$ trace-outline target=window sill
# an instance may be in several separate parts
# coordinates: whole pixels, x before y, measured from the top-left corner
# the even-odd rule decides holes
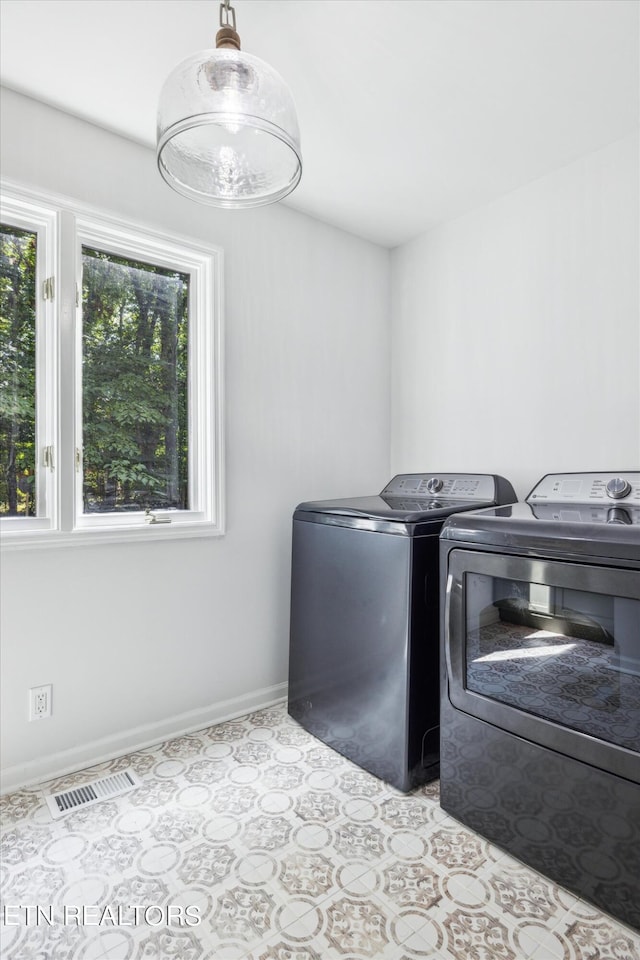
[[[179,540],[206,537],[210,538],[223,536],[225,532],[223,527],[211,522],[185,523],[172,522],[171,524],[139,524],[127,527],[69,531],[43,531],[3,533],[0,537],[0,545],[3,552],[54,547],[83,546],[93,546],[106,543],[122,543]]]

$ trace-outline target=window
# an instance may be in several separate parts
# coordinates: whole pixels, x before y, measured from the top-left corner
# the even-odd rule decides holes
[[[51,283],[45,284],[45,279],[53,275],[56,258],[56,217],[52,211],[35,202],[26,204],[8,197],[3,203],[0,227],[0,522],[4,533],[23,532],[33,535],[53,529],[57,520],[55,485],[50,471],[42,469],[42,463],[53,458],[53,438],[56,414],[56,384],[55,353],[56,319],[51,298]]]
[[[0,518],[4,545],[209,535],[222,532],[221,252],[198,244],[168,237],[62,202],[7,188],[2,209],[0,279],[0,357],[2,364],[0,415]]]
[[[189,510],[188,467],[188,355],[189,275],[120,257],[82,246],[82,438],[83,442],[82,487],[83,513],[94,513],[134,511],[147,508]]]
[[[3,458],[2,463],[0,512],[5,516],[37,516],[37,493],[35,486],[36,414],[36,261],[38,246],[36,232],[2,224],[0,228],[1,258],[1,308],[0,352],[2,367],[2,400],[0,428]]]

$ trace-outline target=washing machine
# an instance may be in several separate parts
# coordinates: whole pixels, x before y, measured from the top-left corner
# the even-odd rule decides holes
[[[640,472],[545,475],[522,503],[449,518],[441,531],[442,676],[441,693],[441,805],[447,812],[533,868],[638,930],[640,923]]]
[[[456,512],[516,500],[513,488],[504,478],[488,474],[399,474],[388,483],[379,495],[299,504],[293,517],[289,681],[288,711],[312,735],[362,767],[403,791],[437,776],[439,749],[439,672],[438,668],[439,600],[438,536],[445,518]]]

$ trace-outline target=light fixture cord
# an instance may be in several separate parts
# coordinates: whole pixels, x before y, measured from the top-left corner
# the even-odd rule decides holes
[[[216,36],[216,47],[240,50],[240,38],[236,30],[236,21],[235,10],[231,5],[229,0],[222,0],[220,7],[220,14],[219,18],[220,26]]]

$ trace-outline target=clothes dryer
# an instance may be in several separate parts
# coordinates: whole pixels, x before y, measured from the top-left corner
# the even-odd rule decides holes
[[[450,474],[407,474],[394,477],[377,496],[303,503],[294,510],[293,525],[288,711],[305,729],[355,763],[403,791],[438,775],[439,739],[438,601],[439,593],[438,537],[444,520],[453,513],[516,500],[512,485],[498,475]]]
[[[442,604],[441,805],[446,811],[526,863],[625,922],[640,929],[640,515],[640,472],[545,475],[522,503],[449,518],[441,531]]]

